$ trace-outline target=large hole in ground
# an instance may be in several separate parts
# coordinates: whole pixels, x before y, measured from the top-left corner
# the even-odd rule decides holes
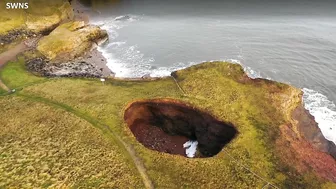
[[[196,157],[211,157],[219,153],[225,145],[229,143],[236,135],[237,131],[234,126],[230,123],[223,122],[218,120],[209,114],[196,109],[181,102],[168,99],[155,99],[157,100],[138,101],[129,105],[126,110],[124,116],[125,121],[136,138],[136,139],[146,147],[150,149],[173,154],[179,154],[184,156],[193,157],[188,150],[193,151],[194,145],[186,149],[184,148],[190,146],[190,141],[198,141],[192,143],[195,144],[198,142]]]

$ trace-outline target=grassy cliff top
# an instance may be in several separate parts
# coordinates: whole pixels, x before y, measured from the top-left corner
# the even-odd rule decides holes
[[[143,184],[149,188],[153,185],[157,188],[261,188],[269,183],[281,188],[332,188],[336,185],[316,175],[312,164],[304,163],[304,159],[285,159],[281,157],[295,157],[296,151],[290,151],[292,142],[282,135],[281,126],[291,124],[290,112],[297,106],[301,104],[301,91],[288,85],[262,79],[253,80],[247,77],[240,65],[223,62],[204,63],[174,73],[175,80],[169,77],[151,81],[130,81],[114,79],[108,79],[104,85],[98,79],[48,79],[37,77],[25,71],[23,59],[21,63],[11,61],[0,73],[0,77],[9,87],[19,89],[11,96],[4,96],[0,98],[0,111],[11,116],[14,110],[20,114],[20,119],[14,122],[11,118],[2,119],[0,135],[11,138],[5,145],[13,145],[23,140],[12,133],[23,123],[28,123],[20,128],[30,130],[31,134],[27,133],[33,138],[45,137],[44,133],[39,131],[37,124],[43,124],[48,128],[53,128],[57,134],[48,136],[52,142],[59,139],[64,131],[64,137],[69,135],[67,128],[71,127],[72,132],[80,132],[81,127],[76,131],[71,125],[78,124],[89,129],[96,129],[94,137],[89,137],[90,143],[83,141],[83,146],[99,142],[99,135],[110,142],[103,148],[118,150],[120,158],[113,160],[118,162],[119,167],[113,165],[107,170],[116,170],[120,175],[124,174],[135,180],[131,183],[123,178],[107,185],[106,179],[110,177],[109,172],[103,171],[96,175],[90,173],[91,169],[101,169],[104,165],[98,164],[98,158],[94,158],[87,162],[98,167],[76,164],[75,154],[63,154],[62,159],[67,159],[67,163],[59,162],[65,166],[69,164],[76,166],[66,180],[51,174],[49,185],[57,184],[57,179],[64,181],[65,186],[72,186],[97,187],[101,186],[114,187],[123,187],[127,182],[129,187],[136,188]],[[212,158],[188,159],[181,156],[158,152],[147,149],[136,140],[126,125],[123,119],[124,110],[129,103],[143,99],[156,99],[159,98],[169,98],[181,101],[201,110],[208,112],[220,120],[232,122],[240,134],[218,154]],[[21,179],[18,183],[14,176],[6,180],[5,186],[21,187],[29,183],[37,187],[41,186],[27,179]],[[52,159],[58,154],[52,154],[33,165],[29,162],[20,166],[25,167],[34,166],[38,172],[43,164],[53,166]],[[15,157],[11,152],[11,148],[1,148],[2,160]],[[14,146],[20,150],[37,151],[31,146]],[[87,156],[94,157],[99,157],[99,152],[92,150]],[[81,179],[82,169],[88,170],[86,179]],[[21,178],[29,177],[28,172],[21,172]],[[67,139],[77,144],[78,138],[74,137]],[[46,114],[47,118],[41,119],[37,116]],[[43,175],[36,175],[37,179],[44,179]],[[47,151],[47,147],[41,146],[41,151]],[[294,165],[303,163],[301,168]],[[50,122],[42,121],[50,117]],[[330,166],[330,170],[334,169],[335,164]],[[138,183],[137,179],[142,179],[142,183]],[[95,148],[102,148],[98,144]]]

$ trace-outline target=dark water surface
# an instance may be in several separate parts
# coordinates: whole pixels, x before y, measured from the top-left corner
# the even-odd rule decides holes
[[[334,103],[336,99],[336,2],[330,1],[282,1],[274,2],[263,0],[246,1],[241,0],[231,1],[163,1],[145,0],[146,1],[96,1],[86,4],[91,6],[93,10],[91,21],[96,24],[101,24],[104,29],[108,30],[110,37],[109,43],[99,49],[108,59],[108,66],[115,72],[117,77],[138,77],[148,74],[155,76],[169,75],[171,71],[209,60],[227,60],[242,64],[250,75],[254,77],[261,77],[292,84],[302,89],[305,93],[304,100],[307,108],[314,116],[326,138],[336,143],[336,108]]]

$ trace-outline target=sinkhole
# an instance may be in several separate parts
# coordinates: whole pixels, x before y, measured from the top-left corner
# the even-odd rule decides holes
[[[146,147],[153,150],[173,154],[177,154],[192,158],[195,155],[190,155],[190,149],[195,147],[197,144],[197,150],[196,157],[211,157],[219,153],[225,145],[229,143],[236,135],[237,131],[231,123],[225,122],[218,120],[209,114],[181,102],[170,99],[156,99],[152,100],[137,101],[132,103],[127,107],[124,115],[124,119],[137,140]]]

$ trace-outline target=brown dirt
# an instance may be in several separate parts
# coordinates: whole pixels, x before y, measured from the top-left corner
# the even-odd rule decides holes
[[[336,182],[336,170],[335,149],[335,145],[331,142],[325,139],[322,134],[317,124],[314,120],[314,117],[310,115],[308,111],[306,111],[302,104],[293,110],[292,115],[293,120],[292,124],[287,124],[280,126],[281,136],[277,139],[276,144],[277,150],[280,155],[279,156],[286,165],[294,166],[297,171],[302,174],[308,172],[312,170],[320,177],[331,181]]]
[[[4,90],[9,92],[10,90],[2,81],[0,78],[0,88],[2,88]]]
[[[283,125],[280,127],[281,133],[281,137],[277,141],[277,145],[280,156],[284,162],[290,165],[295,167],[298,172],[303,173],[308,172],[312,169],[319,176],[323,178],[331,181],[336,182],[336,162],[333,157],[326,153],[320,151],[313,146],[307,141],[301,138],[299,138],[289,125]]]
[[[13,48],[10,49],[0,54],[0,69],[9,61],[15,59],[18,54],[28,49],[28,47],[24,44],[26,43],[22,42],[20,43]]]
[[[0,54],[0,71],[2,67],[4,67],[5,64],[12,60],[14,60],[19,53],[24,52],[24,51],[29,49],[29,48],[25,43],[25,41],[22,41],[22,42],[6,51]],[[0,79],[0,88],[1,88],[7,91],[11,91],[10,90]]]
[[[140,143],[149,148],[152,149],[167,153],[185,155],[183,144],[189,140],[198,140],[198,150],[200,153],[199,157],[211,157],[219,153],[225,145],[231,141],[236,136],[237,132],[233,125],[230,123],[220,121],[210,115],[195,108],[178,101],[170,99],[156,99],[152,100],[137,101],[132,103],[127,107],[124,115],[124,119],[131,130]]]
[[[186,157],[185,150],[182,145],[189,140],[187,137],[175,135],[176,136],[169,135],[162,130],[161,128],[140,123],[136,127],[132,127],[130,128],[132,132],[138,141],[146,147],[153,150],[172,154],[181,155]]]

